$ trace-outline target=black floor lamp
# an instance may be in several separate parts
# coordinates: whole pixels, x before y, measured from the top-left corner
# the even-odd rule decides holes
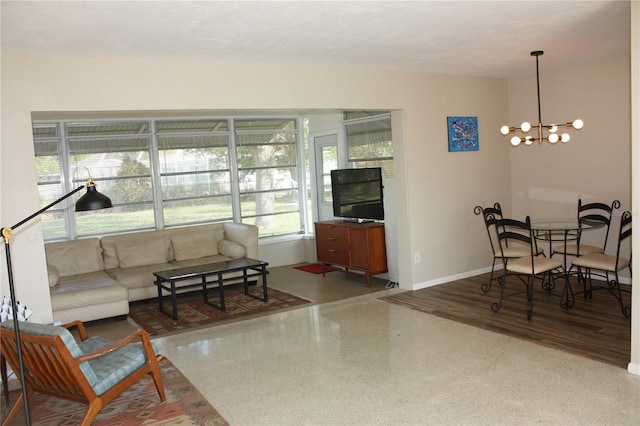
[[[24,375],[24,365],[22,355],[19,326],[17,304],[14,286],[10,247],[10,243],[12,231],[36,217],[62,201],[86,187],[88,191],[75,203],[75,211],[85,211],[102,209],[113,207],[110,198],[98,192],[96,186],[91,177],[89,177],[86,184],[78,187],[50,204],[10,227],[5,227],[1,229],[2,236],[4,240],[11,301],[13,314],[13,322],[16,339],[16,348],[19,364],[19,373],[24,403],[24,407],[26,424],[30,426],[30,419],[26,385]]]

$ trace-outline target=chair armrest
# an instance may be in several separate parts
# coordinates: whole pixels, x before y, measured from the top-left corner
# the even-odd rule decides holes
[[[79,336],[81,340],[82,341],[86,340],[89,337],[87,332],[82,321],[77,320],[62,325],[60,326],[69,329],[77,329]]]
[[[155,354],[147,332],[143,330],[137,330],[128,336],[109,345],[86,355],[77,358],[78,363],[98,358],[123,347],[139,338],[142,343],[147,359],[155,358]]]

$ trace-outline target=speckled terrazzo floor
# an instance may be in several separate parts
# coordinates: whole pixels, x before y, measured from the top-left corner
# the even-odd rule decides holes
[[[259,318],[154,340],[161,350],[205,396],[231,425],[349,425],[498,424],[626,425],[640,424],[640,377],[631,375],[626,370],[380,301],[373,294],[294,310]]]

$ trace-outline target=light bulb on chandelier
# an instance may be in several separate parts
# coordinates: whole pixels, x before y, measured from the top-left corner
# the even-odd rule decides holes
[[[529,136],[513,136],[510,140],[512,146],[519,146],[523,141],[525,145],[531,145],[535,142],[541,143],[545,141],[554,144],[559,141],[566,143],[570,141],[570,136],[567,132],[560,135],[556,134],[559,128],[572,128],[579,130],[583,128],[584,124],[583,120],[577,119],[572,122],[568,122],[564,124],[554,124],[548,125],[542,124],[541,116],[540,97],[539,68],[538,60],[539,56],[543,55],[544,51],[532,51],[531,56],[536,56],[536,73],[538,109],[538,121],[537,125],[533,125],[529,122],[525,121],[518,127],[505,125],[500,128],[500,133],[505,136],[509,134],[518,131],[525,134],[531,131],[533,127],[537,128],[537,137]],[[544,135],[546,130],[549,135]]]

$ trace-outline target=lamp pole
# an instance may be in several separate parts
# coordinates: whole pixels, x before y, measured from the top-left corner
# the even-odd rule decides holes
[[[11,256],[10,243],[12,235],[12,231],[27,222],[36,217],[50,208],[76,193],[86,186],[81,184],[79,187],[60,198],[10,227],[6,227],[1,229],[2,236],[4,240],[11,301],[12,306],[14,330],[16,338],[17,352],[19,367],[19,373],[23,399],[26,424],[31,425],[28,403],[28,395],[24,375],[24,364],[22,354],[18,316],[18,311],[14,285]]]

